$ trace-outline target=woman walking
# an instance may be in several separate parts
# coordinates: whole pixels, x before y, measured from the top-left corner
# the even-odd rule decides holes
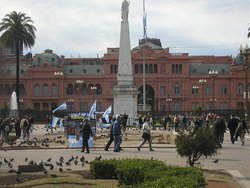
[[[244,119],[240,122],[242,123],[239,125],[239,130],[238,130],[240,135],[240,139],[242,143],[242,146],[244,146],[244,143],[246,131],[249,135],[249,130],[247,126],[246,121]]]
[[[152,143],[150,129],[151,131],[150,120],[150,116],[149,118],[147,115],[146,120],[143,125],[142,128],[143,132],[142,136],[143,140],[137,149],[138,149],[139,152],[140,150],[140,149],[148,140],[149,146],[149,151],[155,151],[152,148]]]

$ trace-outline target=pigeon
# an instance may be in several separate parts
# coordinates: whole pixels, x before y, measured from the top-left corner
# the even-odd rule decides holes
[[[16,174],[19,175],[23,172],[16,170],[18,171],[15,171]]]
[[[219,159],[217,159],[212,162],[214,163],[218,163],[219,161]]]
[[[61,163],[64,162],[64,158],[61,156],[59,159],[59,160]]]
[[[84,162],[85,158],[83,155],[80,159],[81,162]]]
[[[47,161],[47,162],[51,162],[51,158],[50,157]]]
[[[45,175],[49,172],[45,170],[43,171],[44,175]]]
[[[63,170],[60,166],[59,171],[62,172],[63,172]]]
[[[54,166],[54,165],[51,164],[50,166],[50,170],[53,170]]]
[[[95,160],[101,160],[102,158],[101,154],[100,156],[95,158]]]
[[[16,182],[21,182],[21,181],[20,177],[16,177]]]
[[[65,164],[68,166],[70,166],[71,165],[69,161],[68,160]]]
[[[27,156],[25,159],[25,162],[29,161],[28,160]]]
[[[74,160],[74,164],[77,165],[78,163],[78,161],[76,160]]]
[[[11,169],[7,172],[10,173],[15,173],[16,171],[12,169]]]
[[[4,162],[7,163],[9,163],[9,161],[5,158],[4,157]]]
[[[2,160],[0,163],[0,168],[2,165]]]

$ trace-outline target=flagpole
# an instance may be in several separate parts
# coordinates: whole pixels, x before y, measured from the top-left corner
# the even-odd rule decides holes
[[[145,5],[145,0],[143,0],[143,39],[144,41],[142,49],[143,55],[143,110],[145,113],[146,109],[146,92],[145,77],[145,54],[144,50],[145,50],[144,48],[147,36],[146,33],[146,20]]]

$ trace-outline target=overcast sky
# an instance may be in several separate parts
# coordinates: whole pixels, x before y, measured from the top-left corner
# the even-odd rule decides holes
[[[239,50],[240,44],[244,45],[248,43],[247,32],[249,25],[249,0],[146,0],[147,24],[147,33],[148,37],[161,39],[163,48],[170,48],[170,53],[188,53],[191,55],[229,55],[236,56]],[[91,57],[102,56],[108,47],[119,47],[121,12],[121,5],[123,0],[0,0],[0,19],[12,11],[22,12],[31,17],[37,30],[35,45],[32,49],[28,49],[24,53],[30,51],[34,54],[41,53],[46,49],[52,49],[56,54],[68,57]],[[143,0],[130,0],[130,7],[129,17],[131,48],[137,47],[139,39],[143,37],[143,25],[142,21],[143,13]]]

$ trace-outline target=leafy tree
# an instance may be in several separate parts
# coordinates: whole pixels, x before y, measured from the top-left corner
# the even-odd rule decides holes
[[[20,47],[31,48],[35,43],[35,37],[36,39],[35,33],[36,29],[33,25],[32,26],[33,22],[30,17],[26,16],[26,14],[14,11],[9,14],[6,14],[1,23],[0,24],[0,32],[3,32],[1,36],[0,37],[0,41],[2,45],[8,48],[12,48],[14,47],[16,51],[15,55],[16,57],[16,92],[18,104],[19,104],[19,63]]]
[[[175,141],[177,149],[177,153],[182,157],[186,157],[187,158],[187,162],[190,166],[194,166],[195,162],[202,156],[206,157],[209,156],[215,155],[220,147],[220,145],[214,134],[213,128],[208,128],[210,127],[204,128],[200,127],[193,130],[189,130],[188,132],[180,132],[177,136]]]
[[[250,26],[248,29],[248,35],[247,35],[249,39],[250,37]]]

